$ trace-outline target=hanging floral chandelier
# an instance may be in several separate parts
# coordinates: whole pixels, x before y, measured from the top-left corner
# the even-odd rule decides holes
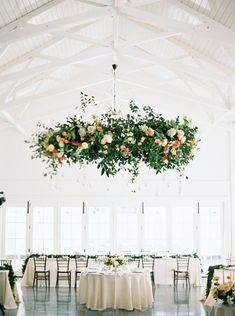
[[[148,106],[143,107],[144,114],[142,115],[138,106],[131,101],[129,105],[130,110],[130,114],[124,117],[116,110],[116,84],[115,71],[117,66],[113,64],[114,78],[114,86],[113,91],[114,103],[113,110],[103,114],[99,117],[93,116],[92,121],[88,122],[84,120],[76,115],[66,119],[65,123],[58,123],[51,127],[40,126],[44,129],[34,134],[28,142],[33,152],[32,158],[40,158],[47,163],[47,171],[45,175],[54,176],[60,167],[65,164],[95,164],[101,171],[101,175],[105,174],[108,176],[117,174],[119,171],[124,169],[132,174],[132,181],[138,174],[139,165],[142,161],[150,168],[154,170],[157,174],[169,169],[175,169],[181,172],[188,163],[193,159],[197,144],[196,136],[197,128],[192,126],[191,120],[186,117],[182,119],[178,117],[173,120],[165,120],[160,114],[156,114],[152,108]],[[83,111],[89,105],[95,102],[94,98],[82,93],[81,98]]]

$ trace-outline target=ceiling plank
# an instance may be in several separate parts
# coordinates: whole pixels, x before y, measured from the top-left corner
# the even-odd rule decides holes
[[[177,0],[167,0],[167,2],[173,4],[177,9],[181,9],[186,12],[194,16],[203,22],[203,29],[207,37],[214,40],[227,43],[228,45],[232,45],[230,41],[235,42],[235,35],[234,31],[233,31],[222,24],[202,13],[188,6],[181,1]]]
[[[9,36],[9,32],[14,32],[17,28],[22,26],[23,25],[29,20],[42,13],[56,6],[66,0],[52,0],[46,3],[44,1],[42,5],[41,6],[39,1],[36,3],[40,6],[34,10],[28,13],[14,21],[8,24],[1,28],[0,29],[0,36],[3,34],[8,34]]]

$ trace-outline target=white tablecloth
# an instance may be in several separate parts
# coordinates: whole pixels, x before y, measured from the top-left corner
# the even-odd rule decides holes
[[[79,304],[86,304],[86,307],[93,310],[103,310],[108,308],[132,310],[135,309],[141,310],[152,306],[153,299],[150,272],[145,270],[137,272],[89,272],[87,271],[82,273],[79,286],[78,297]]]
[[[22,287],[32,287],[33,285],[34,271],[34,261],[31,257],[27,264],[21,284]],[[57,269],[57,264],[56,259],[52,258],[48,258],[47,261],[47,270],[50,270],[50,287],[55,287],[56,283]],[[70,263],[71,277],[71,286],[73,287],[75,284],[75,269],[76,271],[75,259],[70,259]],[[59,280],[59,286],[62,287],[68,287],[68,281],[64,280]],[[45,286],[45,282],[40,280],[38,281],[39,285],[44,286]]]
[[[17,308],[11,287],[9,282],[8,275],[9,271],[7,270],[0,270],[0,303],[7,309],[13,309]]]
[[[155,284],[166,285],[173,285],[174,281],[173,271],[177,268],[177,263],[176,259],[170,258],[158,258],[160,259],[155,259],[155,267],[154,274]],[[194,286],[200,286],[201,284],[201,271],[200,260],[197,258],[190,258],[189,268],[189,272],[190,284]]]

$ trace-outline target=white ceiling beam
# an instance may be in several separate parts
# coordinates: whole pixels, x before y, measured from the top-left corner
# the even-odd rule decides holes
[[[27,60],[32,58],[36,55],[40,53],[47,48],[55,44],[60,41],[65,37],[58,35],[57,36],[45,42],[39,46],[20,56],[15,59],[12,60],[6,64],[0,67],[0,71],[4,71],[9,69],[17,65],[26,61]],[[76,32],[80,30],[85,28],[91,24],[92,23],[88,23],[88,24],[76,26],[69,29],[66,31],[72,31]]]
[[[53,35],[59,36],[75,40],[81,42],[82,42],[99,46],[108,47],[112,46],[110,40],[98,40],[94,38],[89,38],[91,37],[81,35],[70,31],[64,31],[60,32],[62,31],[58,32],[53,32]]]
[[[46,1],[37,1],[38,8],[28,13],[12,22],[1,28],[0,29],[0,36],[4,34],[8,34],[9,36],[9,32],[14,32],[18,27],[22,27],[26,22],[38,15],[56,6],[66,0],[52,0],[46,3],[44,2]],[[42,3],[41,5],[39,4]]]
[[[166,16],[163,16],[157,13],[151,13],[146,11],[142,11],[138,9],[127,6],[121,6],[120,9],[120,13],[132,19],[148,24],[153,25],[159,28],[160,27],[170,31],[180,32],[192,35],[197,35],[200,39],[203,38],[212,40],[212,39],[223,43],[226,45],[231,45],[235,46],[235,33],[230,30],[226,28],[226,37],[223,32],[224,28],[221,24],[221,29],[218,28],[220,27],[212,28],[207,29],[208,25],[204,24],[202,20],[202,24],[195,25],[188,23],[184,23],[170,18]]]
[[[173,61],[170,61],[164,58],[160,58],[156,56],[144,52],[137,48],[133,47],[131,48],[119,50],[124,55],[130,56],[131,58],[135,58],[144,60],[150,62],[151,62],[157,65],[164,66],[175,71],[183,72],[199,76],[199,77],[206,78],[223,82],[231,84],[235,84],[235,76],[231,77],[226,76],[223,74],[219,75],[219,74],[210,70],[205,71],[195,67],[185,64]]]
[[[228,28],[222,24],[202,13],[188,6],[181,1],[177,0],[167,0],[167,2],[173,4],[177,9],[181,9],[186,12],[194,16],[203,22],[202,29],[202,30],[208,38],[221,42],[223,42],[228,45],[234,45],[235,41],[235,35],[234,31]]]
[[[8,122],[19,132],[24,136],[28,136],[28,135],[24,129],[20,124],[16,123],[15,119],[5,110],[1,110],[1,113],[7,121]]]
[[[24,70],[13,72],[9,74],[3,75],[0,76],[0,82],[4,80],[4,82],[20,78],[25,77],[46,71],[48,72],[48,71],[52,72],[56,70],[60,67],[66,66],[72,64],[76,64],[85,62],[89,60],[94,59],[105,56],[111,54],[111,51],[106,48],[95,48],[97,49],[92,48],[91,50],[87,49],[83,51],[68,58],[62,59],[64,60],[48,63],[43,65],[37,66]]]
[[[177,39],[173,37],[166,37],[165,40],[171,44],[173,44],[178,47],[185,51],[186,54],[193,58],[198,58],[208,63],[215,68],[223,72],[229,76],[234,75],[235,75],[235,71],[228,67],[218,62],[211,57],[207,56],[209,55],[204,54],[181,40]],[[159,28],[155,27],[155,26],[139,23],[135,21],[132,22],[138,25],[151,31],[152,32],[159,32]]]
[[[180,34],[181,34],[181,32],[166,31],[160,32],[158,32],[160,33],[151,38],[147,39],[132,41],[127,40],[124,44],[120,45],[121,48],[127,48],[135,46],[137,46],[154,41],[160,40],[176,36]]]
[[[173,87],[167,86],[166,88],[162,85],[155,85],[156,80],[154,79],[156,78],[150,78],[150,77],[143,74],[140,78],[136,80],[136,76],[135,79],[128,79],[128,81],[131,85],[131,83],[135,86],[139,85],[139,87],[140,87],[151,90],[155,93],[158,92],[161,94],[167,95],[182,101],[183,100],[189,101],[195,104],[199,105],[199,104],[209,108],[213,108],[214,110],[218,108],[219,110],[223,110],[223,106],[221,103],[212,101],[211,103],[211,99],[209,99],[202,97],[192,95]]]
[[[4,32],[0,33],[0,44],[8,44],[19,41],[23,39],[40,35],[53,33],[55,31],[63,30],[67,27],[76,26],[96,21],[107,16],[111,16],[112,10],[108,7],[96,9],[71,16],[60,18],[54,21],[49,22],[36,25],[32,24],[23,24],[20,28],[16,28],[13,32]]]
[[[86,4],[100,7],[107,6],[111,5],[111,0],[96,0],[98,1],[90,0],[76,0],[78,1]]]
[[[84,82],[79,84],[79,83],[74,80],[70,80],[65,83],[65,84],[58,86],[58,88],[52,89],[45,92],[42,92],[35,95],[33,99],[31,95],[26,97],[22,97],[12,101],[6,102],[0,102],[0,110],[3,110],[18,106],[22,104],[26,104],[31,101],[33,102],[36,101],[46,98],[50,97],[67,93],[72,91],[81,90],[86,88],[95,86],[109,82],[113,79],[109,78],[105,79],[100,77],[95,79]],[[81,74],[81,79],[83,75],[84,74]]]
[[[0,58],[5,54],[9,46],[10,45],[5,44],[7,45],[3,45],[0,49]]]
[[[112,46],[113,54],[113,61],[116,65],[117,61],[117,58],[119,46],[119,22],[118,5],[118,0],[114,0],[113,5],[113,25],[113,42]]]

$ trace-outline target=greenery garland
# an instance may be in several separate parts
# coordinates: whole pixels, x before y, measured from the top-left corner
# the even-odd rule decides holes
[[[144,114],[141,116],[139,107],[132,102],[129,103],[130,113],[123,117],[118,115],[110,111],[104,114],[99,118],[93,115],[92,122],[87,122],[81,117],[75,116],[67,118],[65,123],[58,123],[53,127],[47,127],[38,123],[42,130],[32,135],[31,139],[27,141],[33,151],[32,158],[40,158],[47,163],[47,171],[45,175],[55,175],[60,167],[65,163],[69,164],[78,163],[81,165],[88,164],[96,164],[97,168],[101,169],[101,175],[106,174],[107,176],[114,175],[121,170],[126,170],[132,174],[132,180],[138,175],[139,163],[144,162],[148,167],[153,169],[157,174],[168,169],[175,169],[181,172],[193,157],[197,144],[196,135],[197,127],[193,127],[190,118],[184,117],[181,121],[179,117],[173,120],[166,120],[159,114],[155,114],[152,108],[148,106],[143,107]],[[82,97],[82,109],[94,102],[93,97],[89,98],[83,94]]]
[[[216,269],[220,269],[224,268],[224,265],[220,264],[219,265],[209,266],[207,276],[207,282],[206,293],[206,297],[208,297],[208,295],[209,295],[212,284],[213,274],[214,276],[214,270]]]
[[[13,290],[16,282],[17,277],[16,276],[12,267],[12,265],[6,263],[4,264],[1,266],[0,265],[0,270],[7,270],[9,271],[8,276],[9,282],[12,290]]]

